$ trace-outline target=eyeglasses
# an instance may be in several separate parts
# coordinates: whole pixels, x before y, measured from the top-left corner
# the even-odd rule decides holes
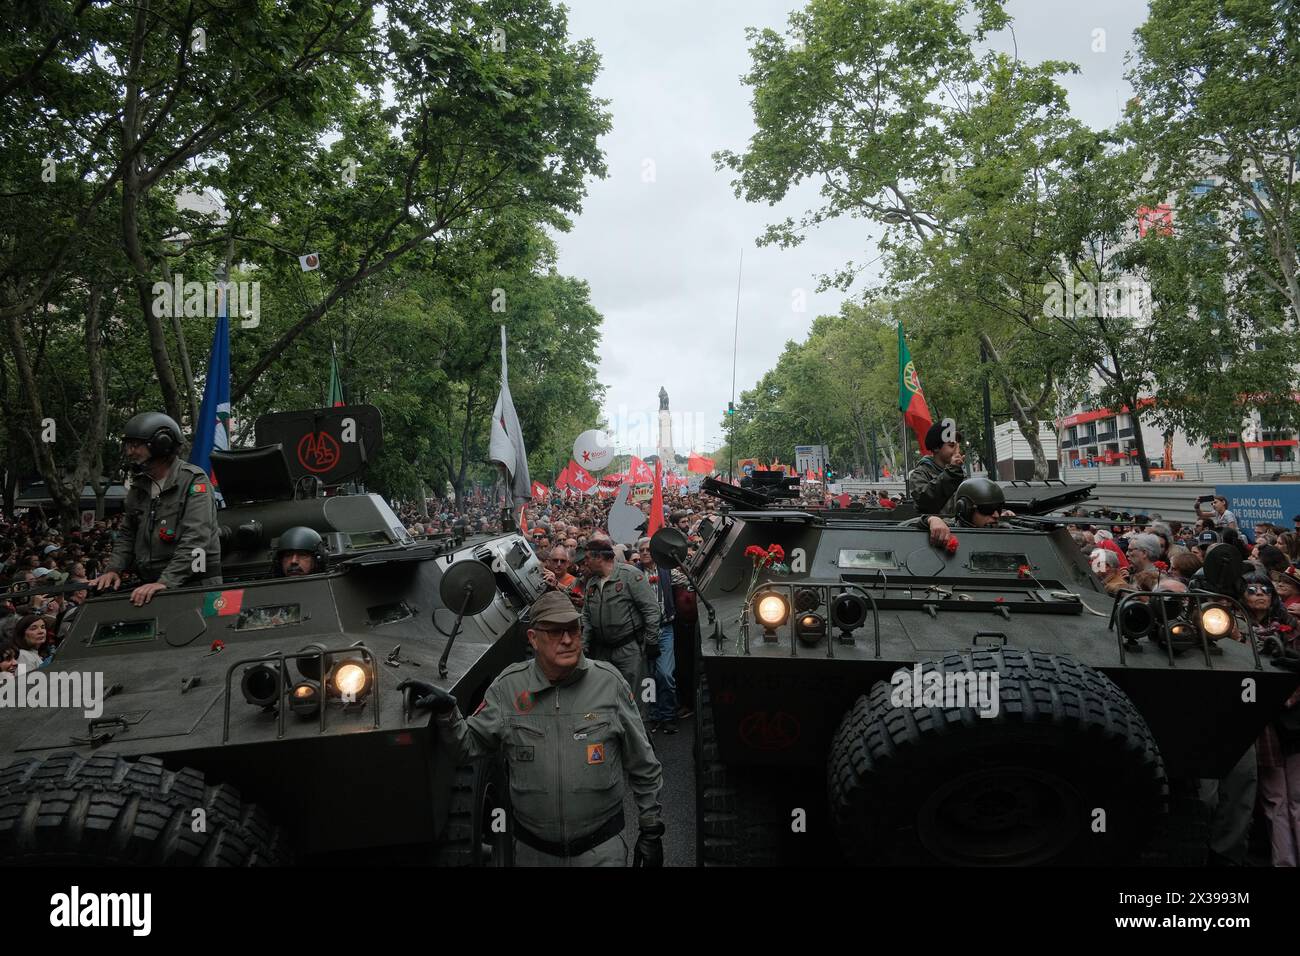
[[[553,639],[558,639],[565,635],[576,636],[581,633],[581,623],[577,621],[569,625],[557,627],[536,627],[535,630],[539,633],[544,634]]]

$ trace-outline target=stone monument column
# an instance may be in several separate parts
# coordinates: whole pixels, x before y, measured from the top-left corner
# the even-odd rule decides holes
[[[673,469],[675,462],[675,453],[673,445],[671,415],[669,409],[669,399],[665,388],[661,386],[659,393],[660,408],[659,413],[659,432],[656,452],[663,465],[663,470],[665,474]]]

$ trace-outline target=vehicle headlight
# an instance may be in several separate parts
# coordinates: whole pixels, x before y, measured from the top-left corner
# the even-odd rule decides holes
[[[1214,606],[1205,609],[1201,616],[1201,625],[1205,633],[1212,637],[1222,637],[1230,632],[1232,625],[1232,616],[1225,608]]]
[[[1124,605],[1119,616],[1119,622],[1122,634],[1129,638],[1136,638],[1150,633],[1155,623],[1154,613],[1148,604],[1137,601],[1130,601]]]
[[[364,663],[354,660],[347,660],[337,665],[331,673],[329,683],[332,690],[345,699],[359,700],[369,691],[371,682],[369,669]]]
[[[865,621],[868,610],[868,602],[858,595],[850,592],[843,592],[834,599],[831,606],[831,621],[846,634],[850,633]]]
[[[276,706],[280,698],[280,674],[277,668],[265,663],[260,663],[244,669],[241,684],[241,689],[247,702],[255,706],[267,708]]]
[[[313,716],[319,711],[321,696],[320,684],[313,680],[305,680],[295,685],[290,694],[290,706],[292,711],[299,716],[308,717]]]
[[[769,593],[759,597],[755,603],[755,612],[756,618],[766,629],[773,629],[781,625],[787,620],[789,613],[789,605],[785,598],[778,594]]]
[[[827,627],[826,620],[819,614],[812,612],[806,612],[799,615],[797,619],[796,633],[800,640],[809,644],[816,644],[827,634]]]

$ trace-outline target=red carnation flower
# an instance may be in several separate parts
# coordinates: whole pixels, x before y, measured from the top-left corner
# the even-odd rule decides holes
[[[1293,627],[1289,625],[1281,623],[1277,625],[1276,630],[1281,633],[1285,634],[1289,634],[1293,631]]]
[[[1018,568],[1018,576],[1022,579],[1028,578],[1030,574],[1030,566],[1026,565],[1020,565]]]
[[[211,643],[210,648],[211,651],[219,651],[223,649],[225,645],[223,641],[218,638]]]
[[[766,556],[767,551],[756,545],[750,545],[745,550],[744,555],[752,559],[760,559]]]
[[[1166,562],[1162,561],[1154,561],[1154,567],[1161,571],[1167,571],[1169,566]]]
[[[768,554],[772,555],[777,563],[784,559],[785,555],[783,547],[778,544],[771,544],[768,548]]]
[[[951,555],[955,554],[958,550],[959,544],[958,538],[954,535],[949,537],[946,543],[945,547],[948,554]]]

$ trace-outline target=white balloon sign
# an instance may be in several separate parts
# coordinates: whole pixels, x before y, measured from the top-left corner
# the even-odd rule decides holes
[[[589,472],[600,472],[612,463],[614,456],[614,448],[604,431],[597,429],[591,429],[580,434],[575,441],[573,449],[573,460]]]

